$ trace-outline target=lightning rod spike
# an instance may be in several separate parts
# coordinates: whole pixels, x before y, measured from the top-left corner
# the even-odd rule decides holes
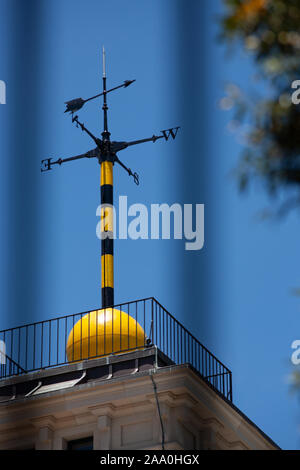
[[[105,63],[106,58],[104,44],[102,49],[103,65],[103,78],[106,78],[106,61]]]

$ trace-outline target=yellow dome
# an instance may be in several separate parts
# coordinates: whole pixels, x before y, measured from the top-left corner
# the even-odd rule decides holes
[[[124,312],[117,309],[108,308],[100,310],[93,311],[87,314],[75,324],[69,335],[66,348],[67,357],[69,362],[109,355],[113,353],[119,354],[131,350],[142,348],[146,345],[146,336],[144,331],[138,323],[131,316]]]

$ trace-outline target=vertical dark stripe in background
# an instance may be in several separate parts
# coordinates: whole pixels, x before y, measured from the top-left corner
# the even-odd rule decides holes
[[[5,325],[9,321],[9,327],[33,320],[37,320],[39,315],[38,308],[39,287],[38,264],[38,255],[40,246],[38,213],[40,176],[39,161],[41,157],[39,153],[39,136],[41,132],[41,112],[40,93],[42,85],[40,78],[40,64],[43,35],[43,20],[42,7],[43,3],[39,0],[9,0],[8,7],[9,37],[5,38],[7,42],[6,48],[10,55],[8,72],[7,87],[9,91],[7,105],[8,134],[5,155],[1,154],[1,159],[5,158],[9,160],[8,171],[8,189],[5,195],[8,206],[8,220],[3,223],[8,231],[9,251],[6,270],[8,316],[4,316]]]
[[[211,259],[209,237],[210,216],[209,201],[211,196],[212,186],[209,163],[210,136],[209,131],[209,121],[212,117],[208,115],[208,109],[206,101],[206,92],[209,85],[209,70],[210,58],[207,53],[208,48],[206,42],[206,23],[208,19],[208,2],[196,0],[185,1],[180,0],[173,4],[177,11],[177,26],[174,39],[177,51],[178,105],[180,109],[182,138],[178,140],[180,156],[181,174],[181,192],[180,196],[182,203],[205,203],[205,244],[203,249],[199,251],[177,250],[180,257],[182,280],[181,293],[178,297],[181,304],[180,308],[183,313],[185,325],[197,334],[198,338],[208,346],[212,340],[212,328],[210,311],[212,307],[211,302],[211,295],[210,261]]]

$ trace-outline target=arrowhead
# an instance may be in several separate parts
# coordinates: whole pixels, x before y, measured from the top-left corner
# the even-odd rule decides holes
[[[132,84],[132,83],[136,81],[137,80],[125,80],[124,82],[124,86],[125,88]]]

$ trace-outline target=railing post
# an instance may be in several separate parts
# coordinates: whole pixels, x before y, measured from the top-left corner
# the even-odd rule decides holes
[[[154,300],[152,297],[151,302],[151,329],[152,331],[150,332],[151,336],[152,343],[154,344]]]
[[[233,397],[232,384],[232,374],[230,370],[229,374],[230,380],[230,399],[231,403],[233,401]]]

